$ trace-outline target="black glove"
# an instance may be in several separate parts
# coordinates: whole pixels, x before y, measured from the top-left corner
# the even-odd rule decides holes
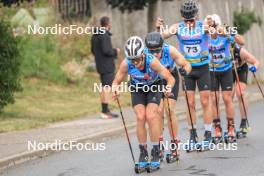
[[[179,68],[179,72],[181,75],[182,76],[186,76],[187,74],[186,70],[182,68]]]

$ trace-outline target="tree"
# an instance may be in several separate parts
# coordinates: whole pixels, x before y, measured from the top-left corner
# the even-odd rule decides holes
[[[248,31],[249,31],[253,24],[256,23],[260,26],[262,25],[262,21],[261,17],[256,15],[254,11],[250,11],[246,9],[242,8],[242,10],[240,11],[235,11],[234,14],[234,20],[233,25],[237,27],[238,29],[238,33],[243,35],[244,34]]]
[[[14,92],[22,90],[21,89],[21,87],[19,77],[20,60],[19,58],[18,39],[13,36],[13,33],[9,23],[5,22],[4,20],[0,21],[0,112],[7,104],[15,102],[14,97]]]
[[[149,33],[153,28],[153,21],[155,20],[155,16],[157,9],[157,4],[158,0],[106,0],[107,4],[111,5],[113,9],[114,8],[119,8],[119,9],[123,14],[126,10],[127,11],[130,13],[134,11],[141,10],[142,10],[146,7],[148,7],[148,14],[147,19],[148,23],[147,25]],[[165,1],[173,1],[171,0],[162,0]]]

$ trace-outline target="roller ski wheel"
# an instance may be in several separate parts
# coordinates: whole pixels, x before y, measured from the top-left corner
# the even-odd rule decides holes
[[[148,165],[146,169],[147,173],[151,173],[160,169],[160,162],[152,162],[148,163]]]
[[[247,136],[247,129],[239,129],[241,130],[237,130],[236,135],[237,139],[240,139],[248,137]]]
[[[185,150],[187,153],[191,153],[192,152],[197,151],[197,146],[200,145],[196,142],[197,143],[191,142],[185,145]]]
[[[223,139],[221,135],[220,137],[214,137],[212,138],[212,142],[217,145],[217,144],[222,143],[223,143]]]
[[[167,163],[171,163],[175,162],[179,163],[180,160],[178,155],[176,153],[176,155],[169,153],[166,155],[166,159]]]
[[[174,148],[171,149],[170,154],[169,152],[166,156],[166,160],[168,164],[169,163],[177,162],[178,164],[179,160],[179,156],[178,143],[181,141],[177,140],[171,140],[171,143]]]
[[[232,136],[227,136],[226,140],[225,138],[225,143],[229,144],[230,143],[236,143],[237,142],[236,137]]]
[[[139,162],[135,163],[135,167],[134,170],[135,168],[135,173],[139,174],[145,172],[148,166],[148,162]]]
[[[197,152],[201,152],[210,150],[210,142],[206,141],[202,141],[201,143],[198,143],[197,148]]]
[[[237,142],[236,135],[237,134],[231,135],[229,135],[227,131],[224,133],[224,140],[226,144],[230,143],[234,143]]]

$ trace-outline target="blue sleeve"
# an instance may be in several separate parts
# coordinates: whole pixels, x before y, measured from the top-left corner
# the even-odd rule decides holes
[[[229,43],[234,43],[235,42],[234,39],[234,35],[230,35],[229,40],[228,38]]]

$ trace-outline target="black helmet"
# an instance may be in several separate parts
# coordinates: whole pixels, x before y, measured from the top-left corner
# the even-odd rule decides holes
[[[190,19],[195,17],[198,12],[198,8],[197,3],[193,0],[188,0],[186,1],[182,4],[180,12],[181,12],[181,16],[186,19]]]
[[[152,33],[148,33],[145,39],[145,45],[148,46],[146,47],[151,49],[153,48],[157,48],[162,47],[162,46],[164,42],[162,35],[158,32],[150,32]]]

